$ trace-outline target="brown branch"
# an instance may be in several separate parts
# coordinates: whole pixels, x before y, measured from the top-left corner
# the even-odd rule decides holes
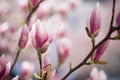
[[[38,8],[40,3],[44,1],[45,0],[40,0],[39,2],[32,10],[28,15],[27,19],[26,20],[27,25],[28,24],[30,20],[30,19],[34,13]]]
[[[93,47],[89,53],[82,62],[70,70],[61,80],[65,80],[68,76],[81,67],[85,65],[88,60],[93,54],[96,49],[106,41],[109,40],[110,37],[113,32],[117,30],[118,29],[111,29],[114,27],[112,27],[114,19],[115,7],[116,0],[113,0],[112,14],[111,20],[110,23],[110,27],[108,32],[104,39],[99,42],[98,44]]]

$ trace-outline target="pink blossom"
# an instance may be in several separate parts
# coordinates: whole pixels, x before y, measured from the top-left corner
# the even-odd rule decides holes
[[[11,67],[11,63],[9,61],[8,63],[4,55],[3,54],[0,58],[0,80],[4,80],[4,79],[9,73]]]
[[[34,65],[31,63],[27,61],[24,61],[22,64],[22,68],[21,72],[22,70],[21,74],[21,78],[20,76],[21,80],[29,80],[31,77],[33,73],[34,69]]]
[[[63,62],[64,61],[66,60],[70,53],[71,45],[70,46],[70,41],[66,39],[62,39],[62,40],[58,42],[57,46],[57,50],[59,58],[59,60]]]
[[[41,49],[45,44],[48,40],[48,34],[46,30],[45,26],[39,19],[33,24],[31,34],[32,32],[32,40],[33,46],[37,49]]]
[[[95,66],[92,70],[92,71],[88,80],[107,80],[107,78],[105,72],[103,70],[99,71],[98,70]]]
[[[92,12],[89,23],[88,24],[89,29],[90,27],[90,32],[92,35],[97,36],[99,31],[100,25],[100,15],[99,4],[98,2]]]
[[[109,40],[107,41],[97,48],[97,49],[94,55],[94,61],[97,62],[103,54],[107,48],[109,43]]]
[[[9,24],[10,23],[7,22],[3,23],[0,27],[0,35],[3,35],[1,36],[5,35],[9,28]]]
[[[61,38],[61,37],[65,36],[65,34],[66,32],[64,27],[59,27],[57,33],[56,32],[56,37]]]
[[[18,45],[19,47],[19,48],[23,49],[26,45],[28,40],[28,35],[29,31],[26,25],[22,28],[22,30],[21,34]]]

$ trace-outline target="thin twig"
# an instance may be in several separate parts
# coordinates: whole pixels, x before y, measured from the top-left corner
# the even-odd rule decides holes
[[[27,25],[29,22],[31,17],[38,8],[40,3],[44,1],[45,0],[40,0],[38,4],[34,7],[30,13],[29,13],[27,18],[26,21]]]
[[[17,53],[14,61],[9,73],[10,74],[14,67],[16,62],[17,62],[19,55],[21,51],[21,49],[19,49]]]
[[[69,75],[81,67],[85,65],[89,58],[93,55],[94,51],[106,41],[109,40],[110,37],[113,32],[117,30],[118,29],[113,29],[115,30],[111,29],[114,27],[112,27],[113,23],[115,10],[115,6],[116,0],[113,0],[112,14],[110,25],[110,27],[108,32],[104,39],[99,42],[98,44],[93,47],[89,53],[82,62],[70,70],[61,80],[65,80]]]

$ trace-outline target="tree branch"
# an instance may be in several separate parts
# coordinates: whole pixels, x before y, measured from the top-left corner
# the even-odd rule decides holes
[[[110,27],[108,32],[104,39],[99,42],[98,44],[93,47],[89,53],[82,62],[70,70],[61,80],[65,80],[69,75],[81,67],[85,65],[89,58],[93,55],[94,51],[106,41],[109,40],[110,37],[113,32],[117,30],[118,29],[111,29],[114,27],[112,27],[114,19],[115,7],[116,0],[113,0],[112,14],[111,20],[110,23]]]

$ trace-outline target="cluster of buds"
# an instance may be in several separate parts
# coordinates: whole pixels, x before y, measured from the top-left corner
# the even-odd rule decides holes
[[[107,78],[105,72],[103,70],[99,71],[98,70],[95,66],[92,70],[92,71],[88,80],[107,80]]]

